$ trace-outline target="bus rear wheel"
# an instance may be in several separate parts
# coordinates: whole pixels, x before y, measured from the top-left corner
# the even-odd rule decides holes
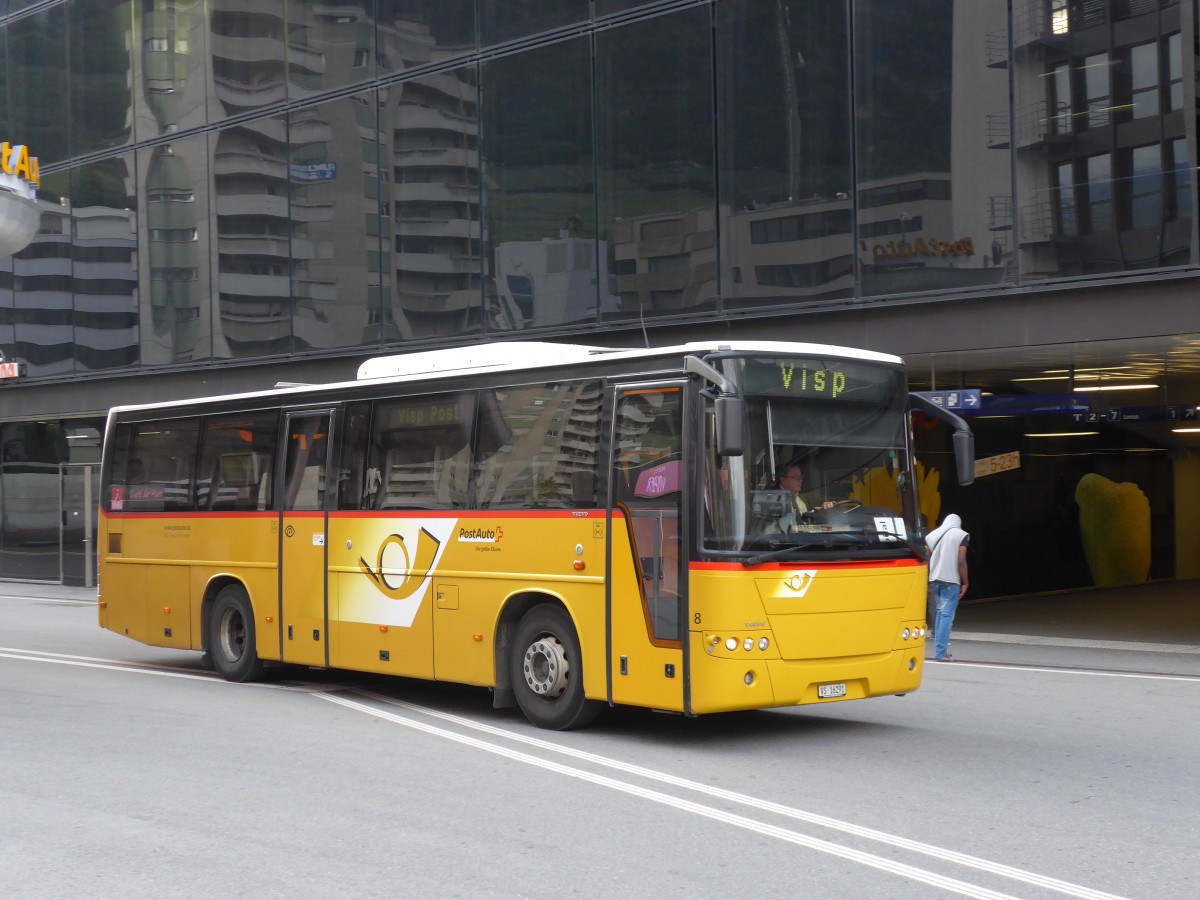
[[[254,620],[248,596],[240,585],[228,585],[220,590],[211,608],[209,620],[209,654],[214,668],[226,680],[236,682],[246,682],[258,680],[262,677],[264,666],[256,651]]]
[[[584,727],[592,722],[600,711],[601,704],[584,696],[582,663],[579,640],[569,616],[559,607],[544,603],[527,612],[517,626],[510,659],[510,674],[518,704],[529,721],[542,728],[564,730]]]

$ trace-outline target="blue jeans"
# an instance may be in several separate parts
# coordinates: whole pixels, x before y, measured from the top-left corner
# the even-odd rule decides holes
[[[929,583],[929,593],[936,612],[934,627],[934,657],[939,660],[948,654],[948,645],[952,626],[959,599],[960,585],[956,583],[934,581]]]

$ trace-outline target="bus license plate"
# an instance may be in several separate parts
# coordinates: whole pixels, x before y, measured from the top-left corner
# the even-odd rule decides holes
[[[846,683],[834,683],[832,684],[826,684],[818,685],[818,698],[825,699],[843,697],[846,695]]]

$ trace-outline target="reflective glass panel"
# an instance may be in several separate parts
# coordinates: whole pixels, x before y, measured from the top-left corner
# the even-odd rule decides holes
[[[12,256],[12,343],[2,348],[10,358],[26,361],[28,376],[69,374],[75,370],[72,321],[73,303],[73,283],[72,244],[76,221],[69,202],[64,202],[69,192],[69,176],[63,172],[43,178],[42,209],[37,232],[30,243]],[[61,197],[50,198],[48,188],[61,192]]]
[[[1014,52],[1008,63],[1013,77],[1015,130],[1012,163],[1017,183],[1019,268],[1022,278],[1041,279],[1185,264],[1195,256],[1190,237],[1191,193],[1176,194],[1172,142],[1184,137],[1187,126],[1175,111],[1182,106],[1181,45],[1171,4],[1097,4],[1069,4],[1071,28],[1049,43],[1022,27],[1023,13],[1013,7]],[[1048,97],[1061,113],[1070,96],[1072,129],[1040,127],[1047,82],[1053,85]],[[1176,207],[1183,211],[1177,226],[1173,218]]]
[[[1013,252],[1008,67],[989,64],[989,35],[1007,33],[1007,12],[1002,4],[972,4],[968,10],[945,0],[919,0],[901,5],[884,0],[854,0],[857,191],[856,195],[863,294],[874,295],[979,287],[1011,279],[1008,262]],[[1046,79],[1039,79],[1040,105],[1034,110],[1040,128],[1048,127]],[[970,91],[951,91],[952,82],[973,85]]]
[[[1106,153],[1087,158],[1086,163],[1087,180],[1086,185],[1090,231],[1094,232],[1107,231],[1114,229],[1112,198],[1112,179],[1111,156]]]
[[[70,6],[71,62],[71,106],[72,112],[71,155],[77,156],[128,143],[132,136],[132,110],[133,60],[128,44],[132,12],[130,0],[119,0],[108,4],[74,2]]]
[[[483,142],[488,151],[484,181],[487,224],[486,322],[489,330],[506,331],[595,320],[599,289],[608,292],[608,273],[596,268],[607,264],[607,252],[597,252],[593,160],[590,51],[587,39],[578,39],[499,58],[482,66],[487,102],[483,110]]]
[[[476,48],[474,0],[376,0],[378,11],[377,17],[378,69],[380,74],[399,72],[418,66],[469,53]]]
[[[70,212],[73,264],[73,338],[76,370],[96,371],[129,367],[139,363],[137,240],[138,230],[137,200],[133,195],[135,183],[134,157],[132,153],[74,168],[70,173]]]
[[[599,237],[608,254],[607,269],[614,283],[615,308],[604,312],[605,318],[626,319],[693,312],[716,308],[716,214],[713,154],[713,89],[710,8],[697,7],[600,32],[596,36]]]
[[[1185,138],[1177,138],[1164,144],[1164,192],[1163,265],[1186,265],[1192,258],[1191,232],[1193,213],[1191,178],[1194,162],[1189,162],[1189,141]]]
[[[333,4],[319,0],[298,0],[287,5],[286,36],[280,28],[278,41],[280,53],[286,52],[290,97],[296,99],[374,78],[377,72],[377,61],[374,16],[375,0],[346,0]],[[275,41],[276,29],[272,23],[268,37],[272,47]]]
[[[1086,122],[1088,128],[1099,128],[1110,124],[1112,109],[1111,82],[1108,52],[1088,56],[1083,60],[1082,69],[1085,98],[1087,113]]]
[[[292,272],[294,255],[305,253],[304,248],[290,243],[296,225],[289,204],[289,151],[287,122],[282,115],[258,119],[214,133],[214,184],[217,197],[216,218],[219,240],[218,267],[218,304],[222,354],[237,357],[284,354],[291,352]]]
[[[479,97],[477,69],[471,65],[384,87],[379,93],[380,139],[387,179],[381,178],[380,190],[390,231],[377,264],[384,279],[379,311],[382,332],[399,340],[440,335],[464,335],[481,328],[480,171],[477,112]]]
[[[1072,163],[1068,162],[1059,165],[1056,170],[1055,177],[1055,189],[1057,232],[1063,235],[1078,235],[1078,225],[1075,195],[1075,182]]]
[[[62,573],[59,546],[63,530],[62,485],[61,464],[69,458],[69,448],[63,423],[57,420],[46,421],[6,423],[0,426],[0,446],[4,447],[0,465],[0,508],[4,511],[0,533],[0,577],[27,580],[59,581]]]
[[[208,116],[208,83],[207,62],[208,30],[203,3],[198,0],[143,0],[135,9],[141,13],[134,32],[140,42],[134,49],[137,78],[133,94],[135,114],[135,138],[140,141],[204,124]],[[220,79],[213,79],[219,95]],[[213,111],[214,118],[221,114],[219,107]]]
[[[846,8],[841,4],[816,4],[800,0],[776,4],[731,0],[717,6],[717,83],[721,205],[721,294],[726,307],[800,302],[853,295],[856,243],[853,229],[849,65],[845,36]]]
[[[44,166],[67,158],[69,150],[70,117],[68,63],[70,56],[66,5],[57,5],[14,22],[7,27],[8,117],[4,123],[4,140],[25,144]]]
[[[595,15],[599,17],[627,11],[638,7],[647,5],[655,0],[594,0]]]
[[[213,200],[209,187],[210,156],[208,136],[201,134],[141,150],[136,161],[139,209],[138,235],[141,272],[140,319],[141,359],[144,366],[202,361],[215,355],[226,358],[231,354],[224,333],[214,333],[212,299],[217,292],[212,282],[211,259]],[[219,209],[224,201],[218,188],[215,203]]]
[[[1178,32],[1167,37],[1168,71],[1168,81],[1167,110],[1173,110],[1181,109],[1183,100],[1182,62],[1181,36]]]
[[[545,30],[587,21],[589,17],[589,0],[478,0],[481,41],[483,46],[530,36]]]
[[[382,273],[378,263],[386,222],[380,219],[381,152],[376,124],[376,92],[369,91],[290,113],[289,119],[291,204],[289,227],[291,238],[291,279],[290,312],[294,352],[378,343],[382,339],[395,338],[387,329],[379,302]],[[281,272],[283,291],[281,311],[289,306],[286,272]]]
[[[1192,207],[1190,187],[1192,166],[1189,162],[1188,142],[1184,139],[1176,139],[1168,144],[1171,191],[1171,209],[1168,217],[1172,219],[1190,219],[1192,215]]]
[[[1160,228],[1163,212],[1162,179],[1162,146],[1156,144],[1134,148],[1130,151],[1132,172],[1128,185],[1130,226],[1135,229],[1150,227],[1156,229]]]
[[[259,0],[251,6],[234,2],[216,3],[211,8],[210,54],[213,71],[213,120],[278,106],[286,98],[285,67],[290,58],[283,0]],[[303,44],[295,50],[295,70],[302,70],[309,57]],[[299,2],[287,7],[304,21],[308,11]],[[307,33],[302,26],[296,26],[297,39],[303,42]]]
[[[0,29],[0,58],[6,61],[0,65],[0,122],[9,122],[10,118],[8,98],[10,79],[8,57],[8,28]],[[0,13],[5,9],[1,1],[0,2]]]
[[[1047,80],[1051,94],[1050,98],[1052,119],[1049,131],[1055,134],[1069,134],[1073,128],[1071,91],[1070,86],[1071,69],[1068,65],[1063,64],[1053,68]]]
[[[1159,74],[1158,43],[1153,42],[1130,48],[1130,66],[1132,113],[1133,118],[1141,118],[1159,114]]]

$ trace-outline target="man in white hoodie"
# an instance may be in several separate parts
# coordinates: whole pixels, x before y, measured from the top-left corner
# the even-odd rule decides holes
[[[930,551],[929,570],[929,588],[930,602],[935,612],[935,620],[932,624],[934,637],[934,659],[940,661],[954,661],[947,650],[953,621],[958,604],[968,587],[967,547],[969,543],[969,534],[962,529],[960,517],[956,514],[947,514],[940,526],[926,536],[926,544]]]

